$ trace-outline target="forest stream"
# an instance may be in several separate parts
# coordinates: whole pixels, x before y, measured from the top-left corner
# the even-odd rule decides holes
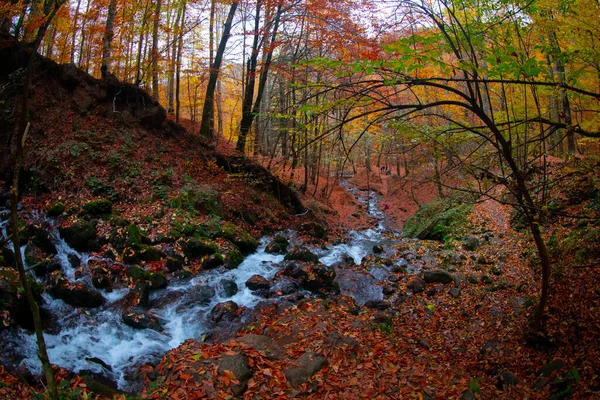
[[[266,253],[265,248],[273,238],[263,237],[257,251],[247,257],[236,269],[227,270],[222,267],[204,272],[190,279],[172,280],[167,288],[151,292],[149,300],[150,311],[160,325],[154,329],[137,329],[125,324],[122,317],[124,300],[130,289],[99,290],[106,302],[101,307],[85,309],[71,306],[47,293],[43,294],[46,310],[53,316],[51,325],[46,331],[46,342],[51,362],[74,372],[88,371],[102,375],[118,383],[120,389],[129,391],[134,383],[137,369],[145,363],[155,364],[167,352],[191,338],[201,340],[211,329],[209,314],[217,304],[230,300],[250,310],[265,299],[247,287],[246,282],[255,274],[271,280],[281,268],[285,255]],[[386,229],[385,212],[379,208],[380,195],[373,191],[360,190],[344,183],[347,190],[363,205],[374,223],[371,229],[347,232],[345,242],[325,248],[306,247],[317,256],[322,264],[334,267],[336,272],[335,280],[342,294],[352,296],[359,307],[369,301],[383,300],[382,287],[376,283],[385,279],[393,266],[377,265],[365,273],[342,268],[351,259],[357,264],[377,249],[382,257],[391,257],[392,244],[399,242],[400,233]],[[27,369],[36,374],[41,372],[34,333],[22,329],[2,331],[2,360],[4,364]],[[92,260],[110,263],[114,261],[75,251],[67,245],[56,229],[52,234],[64,276],[72,282],[93,286],[88,264]],[[302,246],[296,232],[289,230],[279,233],[287,238],[292,246]],[[76,255],[84,268],[74,269],[71,261]],[[0,226],[6,236],[7,220]],[[401,258],[396,261],[406,267],[406,261]],[[307,291],[300,291],[305,297],[312,294]]]

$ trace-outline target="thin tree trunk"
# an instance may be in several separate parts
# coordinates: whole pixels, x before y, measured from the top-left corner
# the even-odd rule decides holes
[[[36,53],[50,23],[65,0],[57,0],[52,3],[53,8],[46,10],[46,20],[39,28],[31,50],[23,88],[23,97],[21,106],[16,144],[15,167],[11,192],[11,228],[13,245],[20,281],[25,293],[26,298],[32,314],[38,349],[38,357],[42,363],[42,367],[46,377],[49,396],[52,400],[58,400],[59,396],[56,385],[53,367],[49,360],[42,328],[41,318],[38,305],[33,294],[21,254],[19,236],[18,210],[20,173],[23,161],[23,147],[30,125],[27,121],[30,92],[33,79],[33,71],[37,55]]]
[[[110,71],[110,62],[112,46],[112,41],[114,37],[114,23],[116,15],[117,0],[111,0],[109,4],[104,34],[103,39],[102,56],[101,67],[101,74],[102,78],[107,77]]]
[[[158,37],[160,20],[161,8],[162,0],[156,0],[156,8],[154,20],[152,39],[152,96],[155,101],[159,102],[159,95],[158,62],[159,58],[158,45]]]
[[[259,83],[256,99],[251,113],[244,114],[240,126],[240,136],[236,147],[238,151],[244,151],[247,134],[251,127],[255,115],[259,114],[262,99],[266,85],[268,76],[268,73],[272,59],[273,48],[271,47],[267,50],[265,49],[267,53],[264,64]],[[276,14],[270,43],[275,43],[282,11],[282,6],[279,2]]]
[[[236,9],[239,3],[239,0],[234,0],[231,5],[224,27],[220,42],[215,58],[214,62],[210,69],[209,80],[207,86],[202,116],[200,131],[200,135],[211,138],[213,137],[214,133],[211,128],[210,122],[214,109],[214,94],[221,65],[227,42],[230,36],[231,28]]]
[[[176,107],[175,109],[176,123],[179,123],[180,119],[180,91],[181,69],[181,62],[183,47],[183,31],[185,27],[186,0],[184,0],[182,4],[180,32],[178,40],[177,58],[176,63],[176,76],[175,99]]]

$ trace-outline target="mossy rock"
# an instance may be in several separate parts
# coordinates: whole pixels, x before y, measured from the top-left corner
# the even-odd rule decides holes
[[[317,222],[311,221],[312,222],[307,222],[301,225],[300,230],[310,236],[319,239],[325,239],[327,235],[327,231],[325,227],[321,224]]]
[[[109,241],[115,249],[122,251],[128,247],[140,252],[144,245],[148,245],[152,242],[146,237],[138,226],[134,224],[129,224],[127,225],[113,228],[109,237]]]
[[[139,266],[135,265],[136,266],[128,266],[125,271],[127,276],[131,278],[132,279],[134,283],[139,282],[145,282],[149,277],[149,273]]]
[[[55,202],[47,211],[47,216],[50,217],[57,217],[61,215],[65,212],[65,205],[61,202]]]
[[[201,258],[201,257],[214,254],[218,252],[218,246],[214,243],[193,237],[186,240],[182,243],[182,250],[185,256],[190,259],[195,258]]]
[[[276,235],[271,243],[268,244],[265,249],[265,252],[275,254],[285,254],[289,245],[289,241],[284,237],[281,235]]]
[[[99,199],[101,200],[91,201],[85,204],[82,210],[82,215],[99,216],[103,216],[112,214],[112,202],[107,199]]]
[[[243,254],[238,250],[236,249],[230,249],[226,254],[226,260],[225,265],[227,269],[234,269],[236,268],[243,262],[244,258]]]
[[[300,247],[295,247],[285,256],[284,260],[292,260],[306,262],[311,262],[316,263],[320,260],[316,255],[306,248],[302,246],[298,246]]]
[[[87,221],[81,221],[73,224],[69,227],[58,229],[61,235],[67,243],[75,250],[84,252],[99,251],[101,247],[97,239],[97,234],[96,229],[92,223]]]
[[[253,252],[258,248],[259,244],[258,240],[251,236],[249,232],[230,222],[225,221],[221,225],[221,231],[218,236],[226,239],[238,246],[242,254],[249,254]]]
[[[148,275],[148,280],[150,288],[151,289],[163,289],[167,287],[168,285],[168,280],[164,273],[160,272],[150,272]]]
[[[44,252],[48,254],[56,254],[57,250],[53,242],[49,232],[45,229],[39,226],[35,225],[28,225],[25,229],[25,234],[34,245]]]
[[[145,245],[141,245],[140,248],[139,252],[139,256],[142,261],[160,261],[164,256],[163,252],[158,248],[156,247]]]

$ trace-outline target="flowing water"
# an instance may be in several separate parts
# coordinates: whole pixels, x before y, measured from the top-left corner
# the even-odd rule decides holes
[[[103,306],[93,309],[75,308],[45,293],[45,307],[52,315],[55,326],[44,334],[51,362],[72,371],[88,370],[112,378],[122,390],[128,388],[127,375],[142,363],[158,361],[163,354],[190,338],[199,338],[208,331],[207,315],[214,305],[222,301],[233,300],[239,305],[251,308],[264,299],[255,295],[246,287],[245,282],[252,276],[257,274],[269,279],[276,275],[284,256],[265,253],[264,249],[270,238],[263,238],[261,245],[255,253],[247,257],[237,269],[231,270],[220,269],[209,271],[186,281],[171,281],[166,289],[153,292],[150,298],[151,312],[161,320],[164,329],[161,333],[150,329],[135,329],[124,324],[121,317],[122,310],[121,301],[128,293],[128,289],[118,289],[111,292],[100,290],[107,303]],[[359,265],[366,255],[373,254],[373,245],[390,244],[396,242],[395,235],[387,232],[384,226],[385,215],[377,206],[378,194],[348,187],[349,191],[363,203],[376,223],[374,228],[348,233],[346,242],[325,249],[312,249],[325,265],[336,265],[337,281],[343,293],[354,297],[359,306],[369,300],[382,299],[381,287],[376,285],[376,281],[385,278],[387,271],[382,267],[377,267],[368,274],[345,270],[340,262],[345,257],[350,257]],[[36,373],[41,373],[41,365],[36,354],[37,348],[34,335],[20,328],[16,334],[12,331],[4,331],[1,337],[3,344],[0,350],[19,360],[21,365]],[[71,249],[56,233],[55,241],[64,274],[70,281],[91,285],[89,272],[77,277],[68,257],[74,254],[80,258],[84,267],[94,258]],[[216,294],[208,304],[200,305],[194,301],[194,293],[206,285],[216,289]],[[227,298],[220,288],[221,279],[233,280],[239,288],[238,294]],[[295,232],[287,231],[283,233],[293,243],[298,244]],[[0,227],[6,235],[6,222],[1,222]]]

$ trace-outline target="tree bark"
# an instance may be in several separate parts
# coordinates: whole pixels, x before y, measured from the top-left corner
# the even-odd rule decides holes
[[[152,97],[155,101],[159,102],[159,95],[158,64],[159,55],[158,48],[158,37],[160,20],[161,8],[162,0],[156,0],[156,8],[154,20],[152,39]]]
[[[237,150],[242,152],[244,151],[247,135],[252,125],[254,118],[259,112],[264,91],[267,83],[268,73],[272,59],[273,48],[271,47],[266,52],[266,56],[262,72],[260,78],[256,99],[252,111],[247,113],[244,113],[240,125],[240,136],[236,148]],[[282,11],[282,6],[279,2],[275,17],[273,29],[270,42],[271,44],[275,43],[281,15]],[[250,86],[250,81],[247,85]]]
[[[209,80],[207,86],[202,116],[200,131],[200,135],[211,138],[215,135],[211,127],[210,120],[212,117],[214,110],[214,95],[221,65],[227,42],[230,36],[231,28],[236,9],[239,3],[239,0],[234,0],[231,5],[224,27],[223,33],[220,42],[213,64],[210,69]]]
[[[102,78],[106,77],[110,71],[110,66],[111,50],[112,42],[114,35],[114,23],[116,15],[117,0],[111,0],[109,4],[104,34],[103,39],[102,56],[101,67],[101,74]]]

